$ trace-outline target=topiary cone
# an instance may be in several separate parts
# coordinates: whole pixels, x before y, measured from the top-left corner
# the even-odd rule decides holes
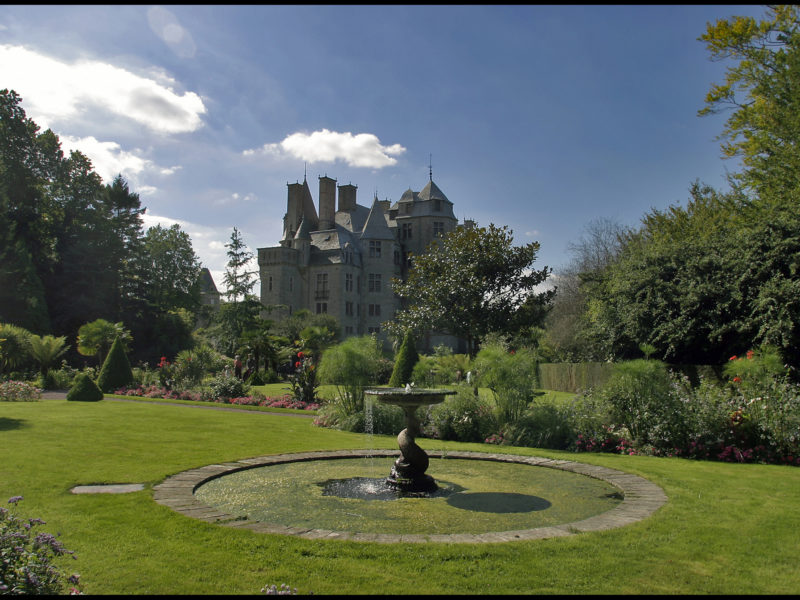
[[[397,354],[392,374],[389,383],[390,387],[401,387],[410,382],[414,366],[419,361],[419,356],[416,350],[414,338],[410,333],[406,333]]]
[[[77,376],[73,385],[66,397],[67,401],[98,401],[103,399],[103,393],[91,378],[86,374],[82,373]]]
[[[133,376],[129,361],[125,353],[119,336],[114,341],[101,369],[97,382],[98,387],[105,393],[112,393],[114,390],[127,385],[133,380]]]

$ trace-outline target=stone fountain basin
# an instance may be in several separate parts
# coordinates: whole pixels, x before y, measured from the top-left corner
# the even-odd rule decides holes
[[[437,404],[443,402],[445,396],[456,394],[454,390],[412,388],[408,391],[404,388],[372,388],[364,390],[366,395],[377,396],[378,400],[383,403],[401,406],[417,406]]]

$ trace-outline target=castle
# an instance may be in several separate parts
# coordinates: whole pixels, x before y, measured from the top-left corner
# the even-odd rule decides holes
[[[283,225],[283,235],[278,246],[257,249],[261,289],[261,303],[272,310],[272,315],[290,314],[300,309],[333,315],[340,323],[342,337],[375,333],[381,340],[387,340],[381,324],[392,319],[401,301],[392,291],[392,278],[404,279],[409,269],[409,256],[423,253],[430,242],[458,227],[452,204],[431,179],[419,193],[408,189],[395,204],[375,197],[370,208],[356,203],[357,185],[337,185],[336,180],[326,176],[319,177],[319,213],[316,209],[306,178],[302,183],[288,184],[287,208]],[[421,345],[427,349],[441,343],[456,347],[458,342],[449,336],[428,334]]]

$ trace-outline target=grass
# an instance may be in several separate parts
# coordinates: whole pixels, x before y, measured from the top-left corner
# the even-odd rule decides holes
[[[286,583],[303,593],[380,594],[391,593],[484,594],[794,594],[800,590],[796,559],[800,550],[800,469],[784,466],[716,463],[638,456],[588,454],[419,440],[424,448],[478,450],[555,457],[603,465],[642,476],[663,487],[670,501],[649,519],[619,529],[537,541],[496,544],[379,544],[307,540],[231,529],[188,518],[153,502],[151,487],[169,475],[203,465],[274,453],[345,448],[397,448],[394,436],[368,436],[313,427],[311,420],[271,414],[199,410],[184,406],[118,402],[80,403],[51,400],[27,403],[0,403],[0,501],[22,494],[17,510],[22,516],[44,518],[43,532],[62,532],[61,541],[79,557],[62,563],[65,570],[79,572],[87,594],[256,594],[266,584]],[[120,495],[72,495],[72,486],[102,483],[146,483],[144,491]]]

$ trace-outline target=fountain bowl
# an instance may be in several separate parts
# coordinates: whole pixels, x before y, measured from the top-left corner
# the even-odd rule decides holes
[[[395,388],[369,388],[365,389],[364,393],[371,396],[376,396],[378,400],[383,403],[401,406],[417,406],[437,404],[444,401],[445,396],[456,394],[454,390],[413,388],[409,389],[397,387]]]

